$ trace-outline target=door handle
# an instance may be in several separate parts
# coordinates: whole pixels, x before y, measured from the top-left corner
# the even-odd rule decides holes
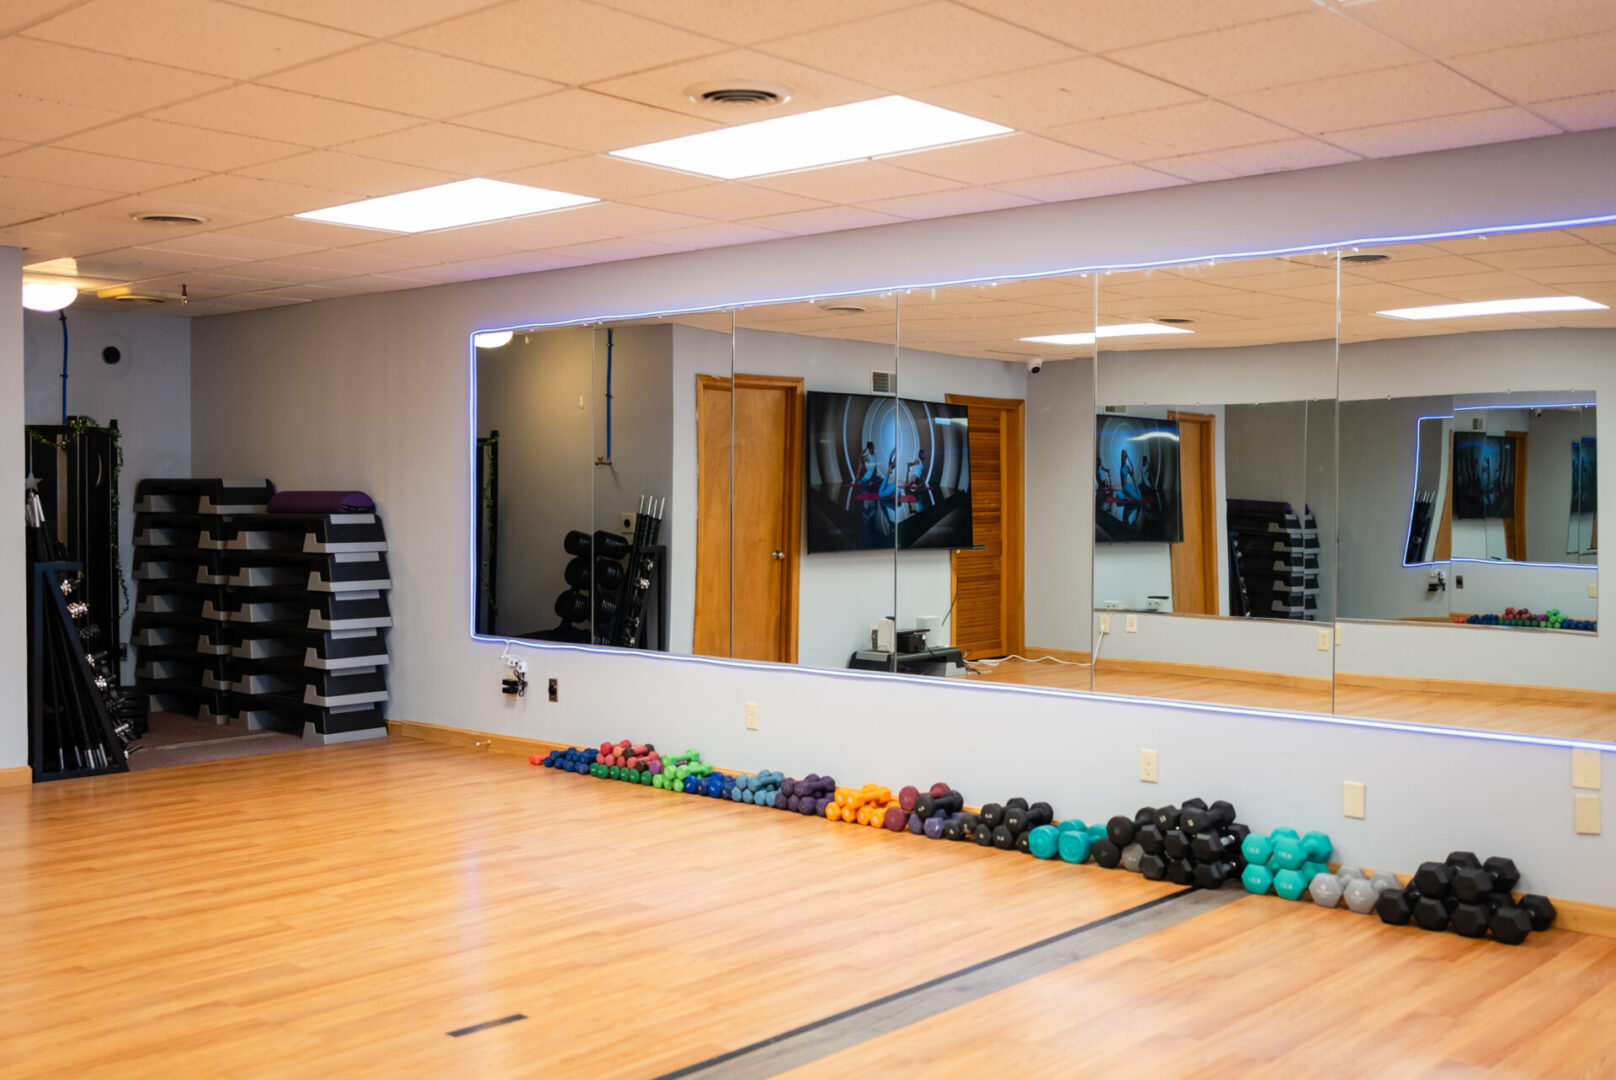
[[[783,561],[786,557],[785,552],[777,550],[771,552],[772,558],[777,561]]]

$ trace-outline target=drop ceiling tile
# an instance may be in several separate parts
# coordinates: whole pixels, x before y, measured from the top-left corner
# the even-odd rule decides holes
[[[29,143],[45,142],[118,120],[119,114],[99,109],[0,92],[0,128],[8,136]]]
[[[1487,50],[1506,42],[1519,46],[1543,40],[1585,36],[1616,28],[1616,7],[1603,0],[1534,0],[1527,6],[1516,0],[1404,0],[1400,2],[1359,3],[1346,7],[1346,15],[1433,57],[1450,57]]]
[[[486,242],[498,246],[501,250],[527,252],[614,237],[623,234],[615,227],[591,227],[579,223],[577,215],[584,207],[579,207],[533,215],[454,230],[458,234],[473,242]]]
[[[1607,245],[1616,245],[1616,223],[1603,223],[1576,227],[1564,231],[1577,238],[1592,243]]]
[[[1328,10],[1317,10],[1122,50],[1108,54],[1112,59],[1207,94],[1219,96],[1417,62],[1421,57],[1411,50]]]
[[[0,205],[44,213],[57,213],[119,198],[121,193],[98,189],[92,189],[13,176],[0,176]]]
[[[226,80],[210,75],[128,59],[116,48],[111,55],[20,36],[0,39],[0,90],[51,99],[101,110],[114,110],[121,115],[142,111],[226,86]]]
[[[1616,30],[1527,45],[1520,45],[1455,57],[1449,61],[1454,68],[1516,102],[1530,102],[1616,91],[1616,64],[1611,60],[1616,51]]]
[[[968,184],[993,184],[1003,180],[1021,179],[1098,167],[1116,163],[1113,159],[1068,145],[1025,133],[1015,133],[958,145],[902,155],[901,162],[903,168]]]
[[[409,261],[365,253],[356,253],[349,249],[340,249],[334,252],[318,253],[237,264],[236,270],[303,282],[310,282],[334,279],[385,266],[388,270],[405,269],[412,265]],[[312,264],[306,260],[321,254],[346,255],[352,268],[343,268],[322,264]]]
[[[447,123],[432,123],[342,145],[339,149],[348,153],[466,176],[483,176],[567,158],[573,152],[527,139]]]
[[[1076,57],[1075,51],[1052,40],[952,3],[931,3],[768,42],[760,47],[761,51],[900,93]]]
[[[461,116],[457,122],[476,128],[529,138],[581,151],[604,152],[715,129],[722,125],[683,114],[580,89],[573,89],[511,105]]]
[[[1271,172],[1303,169],[1336,164],[1358,159],[1358,155],[1314,139],[1295,138],[1266,144],[1151,160],[1147,163],[1151,168],[1194,182],[1212,181]]]
[[[205,273],[234,265],[238,261],[191,253],[184,253],[141,247],[128,247],[77,260],[79,273],[83,277],[130,281],[140,281],[171,274]]]
[[[804,235],[869,227],[894,223],[905,219],[852,206],[833,206],[822,209],[808,210],[778,215],[768,215],[750,220],[749,223],[795,235]]]
[[[201,175],[198,171],[134,160],[80,152],[53,146],[37,146],[0,158],[0,175],[129,193],[183,181]]]
[[[1433,61],[1369,73],[1335,77],[1230,96],[1227,103],[1303,132],[1314,133],[1423,119],[1505,106],[1507,101]]]
[[[377,238],[392,235],[387,233],[289,217],[277,216],[218,231],[218,235],[279,244],[294,244],[305,250],[354,246],[374,242]]]
[[[431,119],[443,119],[528,98],[559,88],[554,82],[388,42],[380,42],[267,77],[262,81],[282,88]]]
[[[817,208],[828,204],[819,200],[736,182],[718,182],[684,190],[638,197],[630,200],[634,205],[720,221],[732,221]],[[4,167],[4,159],[0,159],[0,168]]]
[[[452,229],[438,232],[391,236],[371,230],[362,230],[372,237],[384,237],[353,246],[358,251],[416,261],[422,264],[463,261],[514,253],[512,245],[495,242],[479,236],[472,237],[465,235],[469,230]]]
[[[31,24],[42,21],[63,10],[73,6],[81,0],[7,0],[5,6],[0,9],[0,35],[10,34],[20,30]]]
[[[918,0],[817,0],[813,3],[758,3],[753,0],[599,0],[604,6],[639,15],[724,41],[745,44],[802,33],[817,28],[854,21],[878,13],[914,5]]]
[[[976,79],[946,84],[915,93],[917,99],[1025,131],[1039,130],[1064,124],[1200,100],[1200,94],[1097,57],[1082,57],[1039,66],[1019,69]]]
[[[1293,137],[1294,131],[1220,103],[1210,100],[1052,128],[1045,133],[1050,137],[1121,161],[1140,161],[1284,140]]]
[[[733,49],[589,85],[589,90],[661,108],[678,111],[720,124],[743,124],[789,114],[880,97],[886,92],[871,86],[751,50]],[[696,85],[744,85],[762,83],[785,87],[791,95],[784,104],[768,107],[723,105],[691,101],[684,91]]]
[[[1144,167],[1130,164],[1105,167],[1027,180],[1002,182],[996,186],[1002,190],[1024,195],[1042,202],[1056,202],[1151,189],[1182,184],[1182,179]]]
[[[224,207],[198,205],[171,198],[154,199],[142,194],[124,196],[59,215],[54,219],[69,227],[86,229],[94,235],[106,235],[110,242],[101,244],[97,251],[144,244],[195,232],[211,231],[252,222],[258,214]],[[183,225],[136,222],[132,215],[152,211],[197,214],[207,219],[204,223]]]
[[[212,314],[222,314],[287,306],[309,302],[288,297],[273,296],[260,293],[242,293],[208,301],[204,301],[190,305],[188,309],[193,316]]]
[[[450,270],[456,275],[453,280],[467,280],[545,271],[580,264],[578,259],[546,252],[521,252],[516,254],[496,256],[450,264],[445,269]]]
[[[667,245],[682,250],[692,250],[704,248],[748,244],[766,240],[777,239],[788,234],[751,225],[722,222],[710,222],[706,224],[650,234],[647,238],[657,243]]]
[[[494,178],[616,201],[624,201],[663,192],[701,187],[713,183],[710,178],[681,173],[605,156],[589,155],[535,167],[492,174]]]
[[[66,148],[213,172],[227,171],[297,153],[303,148],[284,143],[135,117],[59,140]]]
[[[1580,286],[1602,283],[1608,285],[1616,283],[1616,257],[1607,252],[1607,262],[1597,265],[1542,268],[1524,271],[1523,275],[1535,282],[1555,287],[1549,291],[1578,293]]]
[[[36,220],[43,216],[38,211],[0,206],[0,229]],[[5,238],[3,233],[0,233],[0,243],[10,244]]]
[[[1217,4],[1200,0],[1153,0],[1149,3],[1119,3],[1114,0],[958,0],[969,7],[1028,28],[1084,50],[1097,53],[1315,9],[1312,0],[1218,0]]]
[[[340,287],[347,295],[396,291],[422,288],[425,284],[419,280],[387,275],[360,275],[336,280],[329,283],[335,287]]]
[[[1581,267],[1610,264],[1615,261],[1609,252],[1594,243],[1552,247],[1479,253],[1474,256],[1475,261],[1503,270],[1527,272],[1550,268]]]
[[[758,178],[752,181],[755,185],[833,203],[858,203],[963,186],[958,182],[927,175],[898,167],[901,156],[879,161],[866,161]]]
[[[1531,110],[1565,129],[1573,131],[1592,130],[1616,126],[1616,92],[1607,92],[1531,103]]]
[[[0,229],[0,244],[21,247],[27,252],[25,262],[34,262],[63,257],[80,257],[115,248],[139,243],[150,236],[149,229],[129,220],[126,213],[121,219],[104,211],[99,206],[36,218]]]
[[[212,93],[150,114],[154,119],[313,147],[323,147],[419,125],[416,117],[254,84],[239,84],[228,89]]]
[[[862,204],[865,208],[910,219],[918,219],[969,214],[1034,204],[1036,199],[986,187],[971,187],[958,189],[870,201]]]
[[[1512,107],[1446,117],[1327,133],[1326,140],[1367,157],[1385,157],[1550,135],[1559,131],[1553,125],[1521,109]]]
[[[576,86],[724,49],[720,42],[637,16],[577,0],[516,0],[401,36],[400,42],[409,45]]]
[[[241,235],[235,230],[223,230],[216,232],[202,233],[149,242],[144,245],[148,249],[208,255],[240,261],[255,261],[321,250],[313,245],[288,243],[256,239]]]
[[[679,249],[671,245],[660,244],[646,238],[622,237],[557,248],[551,254],[574,257],[588,263],[605,262],[647,257],[670,253]]]
[[[231,78],[248,79],[365,43],[364,37],[210,0],[142,0],[138,5],[121,0],[93,0],[28,29],[29,37]]]
[[[481,8],[493,6],[501,0],[340,0],[230,0],[239,6],[337,28],[370,37],[388,37]]]
[[[354,201],[355,193],[335,192],[232,174],[219,174],[144,193],[143,198],[153,206],[162,206],[173,200],[183,204],[226,208],[250,212],[256,216],[293,214]]]
[[[314,283],[307,283],[260,291],[253,296],[287,298],[311,301],[326,299],[333,299],[344,294],[340,288]]]
[[[545,215],[563,227],[580,229],[606,236],[634,236],[680,228],[710,224],[709,220],[697,216],[623,204],[601,202],[572,209],[553,215]]]
[[[415,167],[331,150],[317,150],[311,152],[237,170],[241,175],[330,190],[353,192],[368,196],[378,196],[451,182],[469,175]],[[5,159],[0,159],[1,169]]]

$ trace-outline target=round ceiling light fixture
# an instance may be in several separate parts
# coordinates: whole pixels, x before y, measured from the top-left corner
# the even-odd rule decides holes
[[[502,347],[512,341],[513,331],[498,331],[474,334],[474,345],[480,349],[492,349]]]
[[[696,84],[686,88],[684,94],[688,100],[697,104],[706,105],[756,107],[766,107],[782,105],[792,98],[791,89],[779,84],[749,80],[726,80]]]
[[[21,287],[21,300],[24,307],[30,310],[42,312],[52,312],[61,310],[73,303],[78,294],[77,288],[72,284],[61,282],[25,281]]]
[[[209,219],[205,216],[197,214],[176,212],[149,211],[132,213],[130,217],[137,222],[160,225],[197,225],[207,223]]]

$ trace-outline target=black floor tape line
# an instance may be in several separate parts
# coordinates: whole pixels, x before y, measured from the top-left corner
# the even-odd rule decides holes
[[[738,1080],[773,1076],[811,1062],[1184,921],[1247,895],[1244,890],[1205,890],[1190,888],[1148,901],[1034,943],[689,1066],[663,1074],[658,1080],[699,1077],[705,1080]]]
[[[446,1033],[452,1037],[460,1037],[491,1028],[527,1019],[526,1015],[519,1013],[455,1030]]]

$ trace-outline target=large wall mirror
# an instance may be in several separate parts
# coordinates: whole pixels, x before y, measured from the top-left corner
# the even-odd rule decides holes
[[[1616,742],[1616,645],[1598,623],[1599,399],[1616,389],[1616,226],[1499,234],[930,288],[480,335],[475,350],[473,623],[478,634],[963,681],[981,681]]]

